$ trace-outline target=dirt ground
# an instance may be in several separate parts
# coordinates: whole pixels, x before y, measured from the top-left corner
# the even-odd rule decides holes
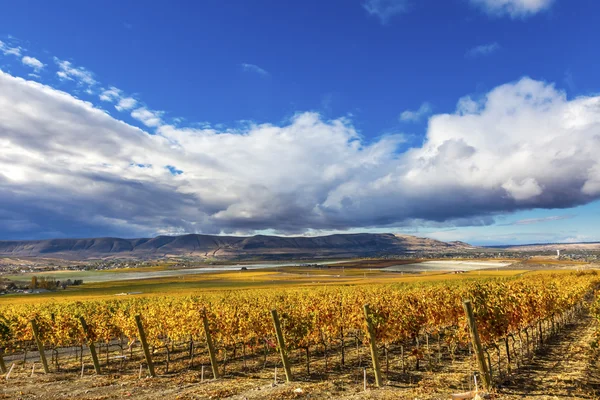
[[[539,352],[533,362],[522,368],[511,381],[500,387],[498,391],[502,398],[511,399],[531,398],[536,399],[572,398],[587,399],[595,399],[600,398],[600,365],[598,361],[598,354],[591,351],[590,347],[597,324],[591,317],[586,315],[558,336],[551,339],[544,351]]]
[[[259,399],[449,399],[451,394],[471,390],[472,386],[465,372],[473,369],[472,360],[467,356],[452,362],[448,360],[437,367],[400,374],[390,372],[384,388],[375,388],[370,374],[367,392],[363,387],[362,370],[349,368],[324,374],[319,372],[323,370],[322,360],[315,360],[312,366],[316,372],[311,375],[297,373],[298,381],[288,384],[283,383],[283,371],[279,370],[278,384],[274,384],[274,368],[256,369],[241,373],[239,368],[230,368],[224,379],[214,381],[207,379],[202,381],[202,373],[197,368],[178,372],[174,374],[161,373],[155,378],[139,377],[139,370],[131,367],[123,371],[96,376],[88,369],[82,378],[73,368],[69,372],[45,374],[38,370],[31,376],[31,363],[16,366],[9,380],[2,378],[0,382],[0,399],[73,399],[107,400],[128,398],[141,399],[228,399],[236,400]],[[535,355],[532,361],[515,372],[492,393],[491,399],[600,399],[600,373],[598,366],[597,354],[591,351],[590,344],[597,323],[590,316],[583,316],[547,342],[546,347]],[[347,364],[354,363],[349,351]],[[271,360],[278,359],[275,353]],[[209,377],[208,367],[205,375]],[[301,371],[301,366],[294,369]]]

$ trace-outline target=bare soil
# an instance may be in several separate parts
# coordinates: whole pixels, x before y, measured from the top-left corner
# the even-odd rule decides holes
[[[525,366],[509,381],[499,388],[498,392],[502,398],[511,399],[531,398],[536,399],[573,398],[584,399],[595,399],[600,398],[600,371],[598,361],[598,353],[592,350],[590,345],[598,325],[589,315],[585,315],[555,337],[551,338],[547,346],[537,354],[532,363]]]

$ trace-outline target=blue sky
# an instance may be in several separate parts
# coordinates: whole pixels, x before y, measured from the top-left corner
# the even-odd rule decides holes
[[[440,239],[484,244],[598,240],[600,173],[594,158],[600,132],[596,40],[600,35],[600,4],[591,0],[399,0],[335,1],[296,1],[62,2],[24,1],[4,5],[0,18],[0,105],[0,137],[6,147],[0,163],[0,222],[0,239],[96,236],[138,236],[192,232],[243,234],[259,233],[293,234],[375,231],[418,233]]]

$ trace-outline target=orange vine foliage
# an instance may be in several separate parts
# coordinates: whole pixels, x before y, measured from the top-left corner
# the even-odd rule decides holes
[[[39,325],[43,343],[55,347],[83,344],[86,340],[79,321],[80,315],[85,317],[94,342],[106,342],[122,336],[134,341],[138,335],[134,319],[135,314],[141,315],[149,342],[152,346],[162,346],[172,341],[203,340],[202,310],[206,309],[212,335],[218,347],[238,346],[243,343],[251,348],[274,342],[273,327],[269,311],[274,308],[278,310],[287,345],[291,348],[308,348],[315,345],[334,346],[347,336],[363,340],[366,327],[362,306],[370,303],[378,344],[401,343],[412,339],[421,333],[444,333],[445,340],[463,344],[468,338],[462,304],[463,298],[472,300],[482,342],[488,343],[567,310],[579,302],[598,285],[598,277],[594,272],[497,279],[455,281],[441,284],[379,285],[270,290],[258,289],[185,297],[157,297],[81,302],[69,302],[32,305],[0,306],[0,346],[8,351],[16,351],[24,343],[33,339],[30,320],[35,319]]]

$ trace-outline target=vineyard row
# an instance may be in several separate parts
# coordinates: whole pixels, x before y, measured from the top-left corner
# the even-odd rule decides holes
[[[34,336],[47,348],[73,347],[91,343],[107,343],[125,337],[130,348],[140,339],[140,324],[150,347],[146,359],[151,359],[152,349],[167,348],[178,342],[208,345],[206,331],[213,342],[214,354],[243,350],[244,356],[261,355],[265,347],[274,347],[277,342],[270,309],[277,310],[283,340],[288,351],[305,350],[308,365],[309,349],[320,348],[326,357],[328,349],[341,348],[343,356],[346,341],[353,340],[357,343],[377,343],[376,354],[382,349],[386,354],[395,346],[407,347],[417,342],[416,363],[423,356],[418,354],[419,337],[434,337],[452,353],[469,343],[469,333],[462,303],[464,299],[470,300],[482,345],[498,350],[498,343],[504,342],[510,368],[510,339],[514,350],[516,334],[522,347],[521,333],[526,332],[529,352],[529,331],[542,332],[541,324],[546,324],[551,331],[599,285],[596,272],[588,272],[501,279],[481,280],[410,286],[388,285],[318,288],[278,291],[253,290],[189,297],[157,297],[120,300],[4,306],[0,310],[0,344],[5,354],[17,354],[35,343]],[[363,306],[370,303],[369,318],[365,319]],[[86,329],[82,329],[82,316],[87,323]],[[368,340],[370,332],[374,341]]]

